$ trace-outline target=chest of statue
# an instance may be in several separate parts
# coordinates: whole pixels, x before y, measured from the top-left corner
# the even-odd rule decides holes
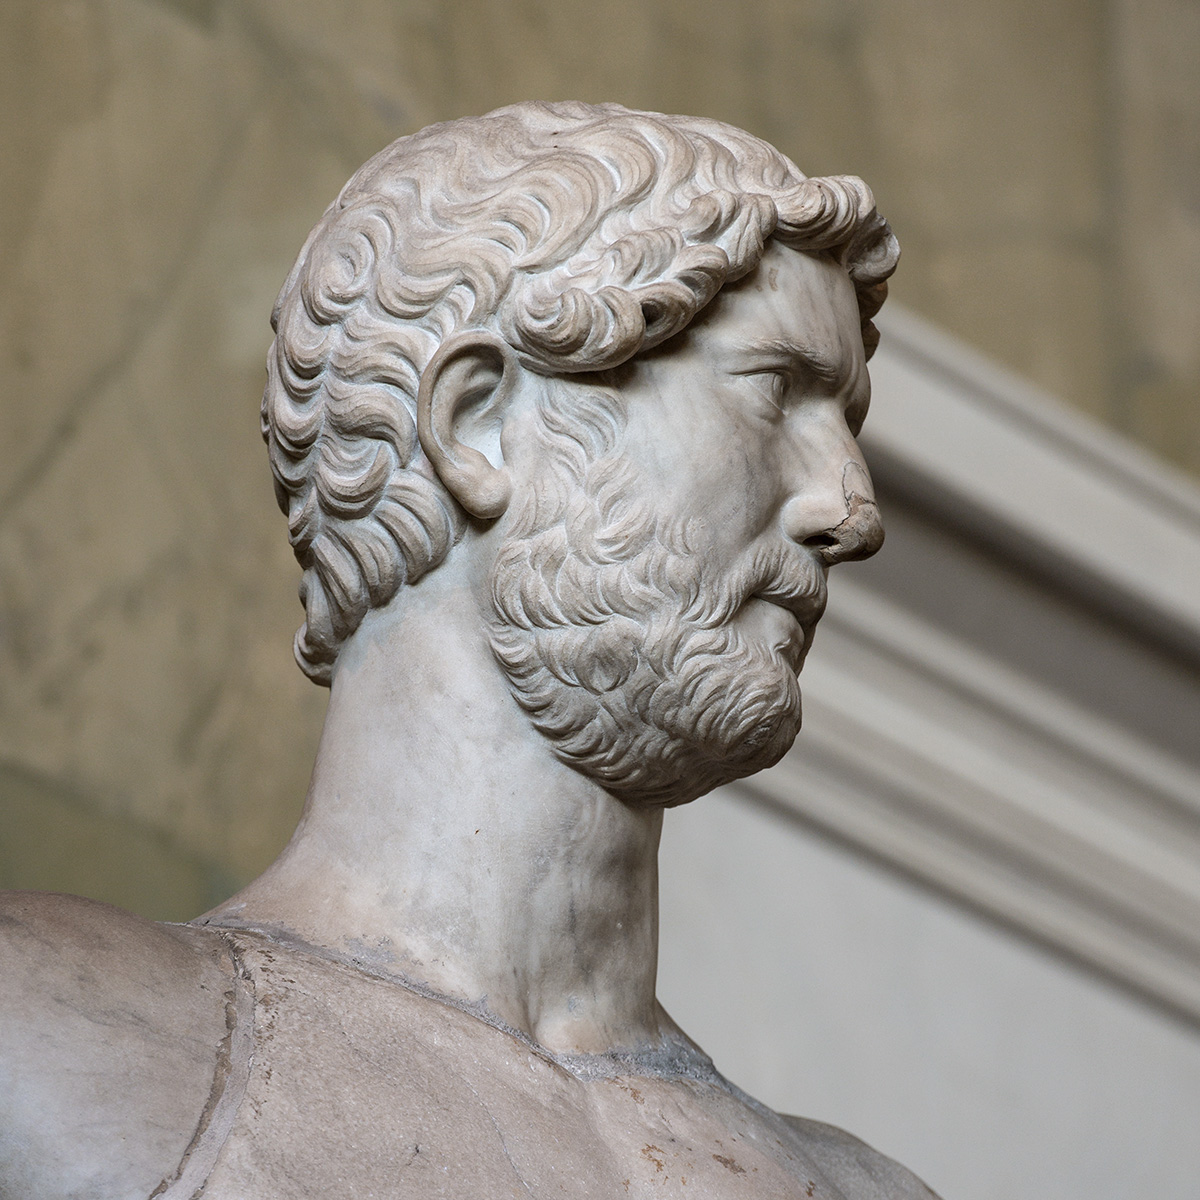
[[[587,1197],[824,1197],[833,1200],[842,1195],[806,1157],[785,1121],[746,1103],[720,1080],[627,1075],[582,1079],[520,1040],[464,1011],[336,962],[250,934],[233,935],[239,967],[237,986],[228,1006],[229,1032],[204,1120],[175,1177],[156,1195],[162,1200],[201,1196],[206,1200],[299,1200],[334,1197],[420,1198]]]

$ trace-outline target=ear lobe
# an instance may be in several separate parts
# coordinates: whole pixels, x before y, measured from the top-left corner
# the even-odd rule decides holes
[[[498,459],[498,434],[507,401],[515,383],[519,366],[509,345],[487,331],[475,330],[455,334],[441,345],[422,373],[418,395],[418,435],[424,452],[442,480],[464,509],[478,518],[492,519],[504,513],[511,496],[511,480],[504,464],[491,462],[484,451],[489,448]]]

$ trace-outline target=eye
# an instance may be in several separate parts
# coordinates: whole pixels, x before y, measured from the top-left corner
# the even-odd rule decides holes
[[[780,367],[746,372],[744,377],[750,380],[758,394],[779,412],[783,411],[785,398],[791,385],[790,373]]]

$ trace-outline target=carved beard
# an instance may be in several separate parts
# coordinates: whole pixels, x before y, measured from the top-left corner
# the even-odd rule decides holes
[[[516,698],[559,757],[629,803],[670,805],[687,802],[718,786],[772,765],[789,749],[801,725],[801,700],[797,675],[802,655],[799,637],[789,656],[738,628],[736,615],[755,594],[810,598],[816,616],[824,600],[824,574],[798,547],[750,554],[742,568],[710,579],[703,556],[688,552],[687,522],[657,518],[646,505],[647,488],[624,456],[611,450],[619,423],[605,397],[593,398],[607,415],[584,439],[575,425],[568,446],[551,430],[547,473],[525,504],[498,553],[490,580],[495,616],[490,627],[491,646]]]

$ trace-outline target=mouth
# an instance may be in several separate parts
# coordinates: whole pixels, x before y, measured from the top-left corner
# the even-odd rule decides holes
[[[827,593],[824,571],[803,580],[803,586],[795,586],[802,581],[776,578],[750,596],[745,605],[746,610],[760,609],[757,621],[765,623],[774,635],[771,639],[772,648],[782,654],[798,673],[810,648],[814,630],[826,607]]]
[[[754,595],[746,602],[742,609],[741,623],[751,634],[778,654],[798,673],[802,666],[812,640],[812,634],[820,612],[813,615],[811,606],[798,610],[794,607],[760,595]]]
[[[823,572],[813,579],[809,588],[786,587],[779,583],[773,582],[753,593],[751,599],[763,601],[786,610],[803,626],[812,628],[823,614],[827,603],[827,589]]]

